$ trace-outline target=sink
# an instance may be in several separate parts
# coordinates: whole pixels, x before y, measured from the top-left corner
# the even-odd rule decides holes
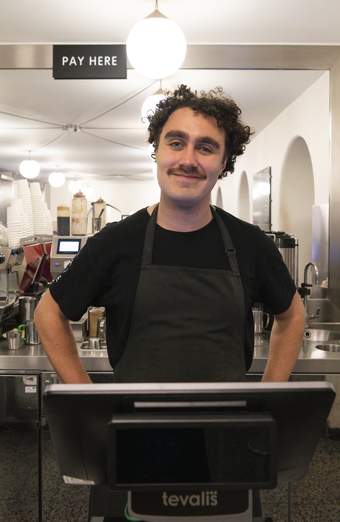
[[[321,328],[307,328],[304,332],[304,341],[317,342],[324,342],[339,341],[340,344],[340,330],[333,330]]]
[[[327,330],[336,331],[340,332],[340,322],[337,322],[311,321],[306,329],[310,330],[311,329],[316,329]]]
[[[329,352],[339,352],[340,354],[340,341],[335,343],[329,343],[315,345],[317,349]]]

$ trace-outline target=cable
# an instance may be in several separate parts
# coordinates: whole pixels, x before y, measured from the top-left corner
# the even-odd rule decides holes
[[[87,130],[105,130],[124,131],[141,131],[145,132],[145,128],[143,127],[91,127],[93,126],[89,127],[88,126],[84,127],[80,127]]]
[[[57,126],[57,128],[60,128],[64,126],[62,124],[58,124],[54,122],[49,122],[30,117],[24,116],[9,112],[1,111],[0,110],[0,114],[1,114],[14,117],[31,121],[34,121],[39,123],[43,123],[47,125]]]
[[[79,126],[83,127],[89,123],[115,110],[128,102],[154,85],[158,81],[153,81],[153,82],[149,84],[145,87],[130,96],[121,102],[107,110],[101,113],[100,114],[89,119],[84,122],[80,123]]]
[[[135,518],[130,515],[129,516],[128,509],[128,504],[126,503],[124,511],[124,515],[127,520],[131,522],[140,522],[140,519]]]
[[[81,127],[79,130],[84,133],[89,135],[90,136],[106,141],[116,145],[128,148],[145,152],[145,149],[141,147],[138,147],[119,142],[116,141],[109,138],[103,137],[87,131],[85,130]]]
[[[41,149],[46,147],[50,145],[58,140],[66,134],[64,133],[68,131],[64,131],[60,134],[55,138],[54,138],[45,144],[38,148],[34,149],[33,153],[34,152],[41,150]]]
[[[27,130],[31,131],[38,130],[56,130],[61,128],[61,126],[57,126],[41,127],[35,126],[37,127],[0,127],[0,130],[11,131],[11,130],[18,131]]]

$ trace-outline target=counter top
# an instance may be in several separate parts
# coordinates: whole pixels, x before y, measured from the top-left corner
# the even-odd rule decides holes
[[[41,345],[24,345],[17,350],[8,350],[6,340],[0,340],[0,371],[14,370],[31,371],[39,372],[44,371],[49,372],[54,371]],[[111,372],[112,369],[108,359],[106,350],[86,350],[78,348],[83,366],[86,370],[92,372]]]
[[[17,350],[13,351],[8,350],[6,339],[0,340],[0,371],[25,371],[43,372],[54,371],[40,344],[24,346]],[[317,342],[304,341],[297,361],[294,369],[294,373],[303,373],[340,374],[340,353],[323,351],[316,348]],[[79,352],[84,368],[90,372],[111,372],[112,370],[108,359],[106,350],[85,350],[79,348]],[[268,340],[260,338],[255,346],[254,357],[253,363],[250,369],[250,373],[262,373],[264,369],[268,355]]]

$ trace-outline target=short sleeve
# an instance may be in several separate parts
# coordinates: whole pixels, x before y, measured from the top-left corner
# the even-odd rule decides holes
[[[53,281],[50,287],[50,292],[53,298],[58,304],[63,314],[70,320],[79,320],[86,311],[89,306],[98,304],[100,293],[104,292],[106,284],[108,272],[112,267],[115,261],[115,255],[113,249],[109,247],[111,243],[110,238],[111,226],[104,229],[89,239],[70,265]]]
[[[293,280],[283,259],[273,240],[260,230],[258,230],[258,239],[256,243],[256,272],[258,295],[256,300],[262,303],[267,311],[275,315],[286,311],[289,307],[296,291],[296,287]]]

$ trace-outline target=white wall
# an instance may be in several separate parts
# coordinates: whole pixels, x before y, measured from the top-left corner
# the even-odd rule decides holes
[[[159,190],[157,182],[154,178],[139,180],[118,178],[110,180],[86,179],[86,184],[94,188],[95,198],[101,197],[108,203],[120,209],[123,214],[130,214],[159,200]],[[56,221],[57,210],[57,206],[62,205],[71,206],[72,196],[66,185],[60,188],[51,188],[49,202],[53,221]],[[106,213],[108,222],[115,220],[120,219],[120,215],[116,212],[108,208]]]
[[[281,175],[287,150],[296,137],[303,137],[310,153],[314,177],[315,197],[315,204],[328,203],[330,180],[330,126],[329,103],[329,73],[326,72],[290,105],[258,135],[251,142],[248,146],[245,154],[237,160],[234,174],[230,175],[219,183],[222,189],[224,205],[224,209],[236,215],[240,214],[239,203],[239,185],[241,181],[241,174],[244,170],[247,174],[251,198],[252,174],[268,166],[272,166],[272,214],[273,230],[279,226],[279,211]]]

